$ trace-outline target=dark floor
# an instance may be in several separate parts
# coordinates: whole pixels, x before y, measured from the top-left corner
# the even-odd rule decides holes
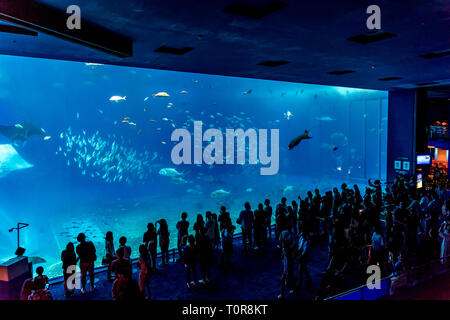
[[[275,300],[280,292],[280,282],[281,268],[280,251],[276,247],[275,241],[269,241],[267,245],[258,251],[246,254],[242,252],[241,240],[235,240],[235,250],[232,258],[233,270],[226,274],[221,270],[217,268],[217,263],[214,263],[211,276],[211,282],[207,286],[199,285],[189,290],[186,285],[186,271],[182,263],[175,263],[159,268],[158,272],[151,278],[152,299],[159,300],[253,300]],[[295,296],[287,297],[291,299],[313,300],[323,272],[326,268],[328,250],[326,241],[321,241],[312,247],[309,271],[313,279],[313,287],[309,289],[304,288]],[[106,280],[106,272],[96,273],[96,291],[82,296],[79,290],[74,297],[67,299],[74,300],[110,300],[112,283]],[[56,284],[50,287],[55,300],[65,300],[63,284]],[[138,280],[138,269],[134,267],[134,278]],[[219,252],[214,259],[218,260]]]
[[[448,272],[429,280],[424,282],[413,287],[407,287],[401,288],[396,291],[395,295],[383,298],[383,300],[450,300],[450,273]]]

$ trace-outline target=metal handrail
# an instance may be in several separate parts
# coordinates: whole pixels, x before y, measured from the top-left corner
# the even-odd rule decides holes
[[[437,263],[443,264],[442,261],[446,261],[446,265],[450,259],[450,255],[442,258],[437,258],[430,261],[421,265],[413,266],[409,269],[401,273],[397,274],[392,274],[383,278],[379,282],[381,283],[386,280],[390,280],[395,277],[406,274],[408,281],[408,285],[415,281],[410,282],[410,274],[415,271],[426,267],[430,267]],[[358,291],[361,291],[367,287],[367,284],[348,290],[330,297],[325,298],[324,300],[334,300],[341,297],[354,293]],[[439,275],[444,272],[436,273],[431,272],[431,276]],[[450,271],[448,265],[446,272]],[[421,279],[423,280],[418,282],[422,282],[427,280]],[[413,286],[418,283],[411,285]],[[418,281],[418,279],[414,280]]]

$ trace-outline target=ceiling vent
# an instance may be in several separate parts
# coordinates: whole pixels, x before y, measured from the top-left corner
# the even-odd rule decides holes
[[[337,71],[332,71],[328,72],[328,74],[337,75],[342,75],[356,72],[353,70],[335,70]]]
[[[450,55],[450,49],[446,49],[448,50],[445,50],[437,52],[425,54],[420,55],[420,57],[428,59],[432,59],[446,56]]]
[[[257,6],[253,4],[238,2],[232,4],[223,10],[225,12],[246,17],[256,19],[260,19],[274,12],[287,6],[288,4],[284,2],[280,1],[268,1],[270,2],[263,6]]]
[[[258,65],[271,67],[275,67],[287,64],[289,63],[289,61],[281,60],[266,60],[268,61],[264,61],[257,64]]]
[[[398,35],[391,33],[387,32],[377,31],[373,32],[374,31],[364,34],[360,34],[346,39],[352,41],[363,44],[367,44],[395,37]]]
[[[10,25],[2,25],[4,24],[0,25],[0,32],[25,35],[36,36],[38,35],[38,33],[34,31],[19,27]]]
[[[380,78],[377,80],[384,81],[390,81],[402,79],[402,77],[386,77],[384,78]]]
[[[165,46],[162,46],[155,50],[155,52],[171,54],[179,55],[183,55],[190,51],[194,50],[195,49],[191,47],[177,48]]]

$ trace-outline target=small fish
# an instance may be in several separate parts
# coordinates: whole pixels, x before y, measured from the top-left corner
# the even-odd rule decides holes
[[[16,128],[23,129],[24,127],[20,124],[16,124],[15,126]]]
[[[150,122],[154,123],[158,122],[155,120],[149,120]]]
[[[328,116],[324,116],[322,117],[317,117],[316,120],[321,121],[333,121],[337,120]]]
[[[160,131],[161,131],[161,128],[158,128],[155,130]]]
[[[288,110],[285,114],[284,112],[284,117],[288,120],[291,118],[289,117],[293,117],[293,114]]]
[[[99,109],[98,110],[100,114],[103,114],[103,110]]]
[[[76,116],[77,118],[78,120],[80,116],[78,112],[77,112]]]
[[[108,100],[111,101],[117,102],[121,101],[125,101],[126,100],[126,96],[120,97],[122,96],[113,96]]]
[[[149,98],[150,97],[146,97],[144,100],[144,102],[148,100]]]
[[[152,98],[161,97],[170,97],[170,95],[166,92],[158,92],[158,93],[151,95],[154,97]]]
[[[241,93],[244,95],[247,95],[252,93],[252,89],[249,90]]]
[[[193,80],[194,83],[197,84],[199,83],[199,80]]]
[[[44,140],[48,140],[51,139],[51,136],[46,136],[42,139]]]
[[[189,92],[185,90],[183,90],[179,93],[183,94],[187,94]]]
[[[169,119],[165,117],[161,119],[164,121],[168,121]]]
[[[166,145],[166,142],[165,141],[161,141],[162,144]]]
[[[338,147],[336,146],[331,150],[335,151],[338,150]]]
[[[132,122],[127,122],[131,125],[136,126],[136,123]]]

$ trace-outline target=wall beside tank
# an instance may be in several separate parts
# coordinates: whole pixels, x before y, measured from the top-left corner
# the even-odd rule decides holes
[[[392,181],[398,173],[403,173],[410,174],[414,172],[415,151],[416,109],[416,90],[397,90],[389,92],[388,123],[387,165],[387,180]],[[401,167],[396,167],[396,161]]]

